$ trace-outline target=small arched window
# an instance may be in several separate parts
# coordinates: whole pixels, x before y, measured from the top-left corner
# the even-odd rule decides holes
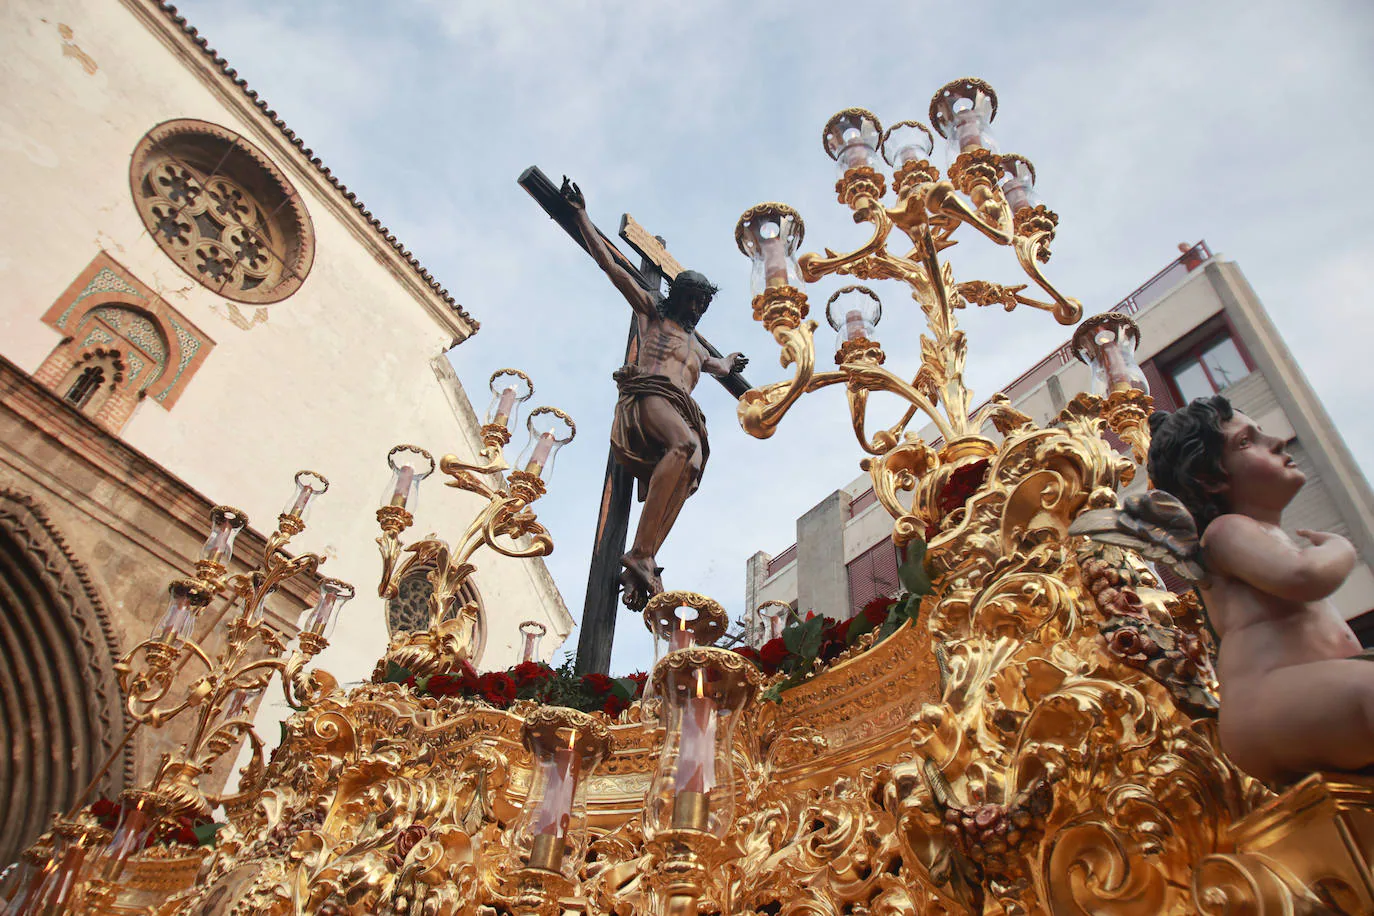
[[[174,404],[215,343],[203,332],[102,251],[43,315],[43,320],[63,336],[34,374],[36,380],[110,431],[119,432],[144,400],[166,409]]]
[[[92,397],[104,382],[105,376],[103,367],[96,365],[84,367],[74,383],[65,395],[65,399],[79,409],[85,407]]]

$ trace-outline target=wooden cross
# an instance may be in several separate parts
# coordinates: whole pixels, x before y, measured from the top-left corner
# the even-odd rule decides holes
[[[634,480],[630,472],[620,466],[611,453],[608,458],[584,603],[575,669],[579,674],[608,672],[618,603],[620,560],[626,546]],[[623,216],[618,234],[640,257],[640,265],[636,268],[612,241],[597,230],[622,268],[644,289],[659,295],[664,278],[670,281],[684,269],[667,250],[662,238],[653,236],[627,213]],[[518,182],[585,251],[586,245],[573,221],[572,210],[557,188],[538,167],[531,166],[520,175]],[[737,399],[751,386],[738,372],[718,380]],[[632,363],[637,355],[637,323],[631,315],[625,362]],[[698,331],[696,337],[713,358],[722,356]]]

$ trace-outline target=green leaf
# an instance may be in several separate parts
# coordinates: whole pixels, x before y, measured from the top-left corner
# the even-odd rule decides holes
[[[913,595],[922,596],[932,591],[932,585],[924,567],[924,563],[927,544],[923,541],[916,540],[908,543],[905,549],[903,561],[898,569],[899,578],[903,586]]]
[[[397,664],[393,661],[388,660],[386,670],[383,679],[383,683],[401,683],[411,677],[411,672],[407,669]]]
[[[893,634],[898,629],[905,618],[893,614],[885,621],[878,631],[876,642],[881,642]]]
[[[856,643],[860,637],[874,629],[874,625],[870,623],[865,614],[861,613],[850,620],[846,633],[846,644],[851,645]]]
[[[227,824],[219,822],[211,822],[193,827],[192,830],[196,837],[199,846],[213,845],[218,831]]]
[[[612,679],[612,685],[611,694],[627,702],[634,700],[637,687],[634,681],[626,677],[618,677]]]
[[[815,658],[820,648],[825,621],[822,616],[816,616],[798,625],[794,625],[785,629],[783,634],[784,644],[791,653],[808,661]]]

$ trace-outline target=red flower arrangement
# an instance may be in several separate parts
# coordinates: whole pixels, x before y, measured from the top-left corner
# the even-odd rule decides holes
[[[609,694],[603,704],[602,711],[607,715],[613,717],[617,716],[631,705],[631,701],[618,696],[614,694]]]
[[[775,673],[789,654],[788,650],[782,637],[777,637],[765,643],[758,651],[759,663],[766,673]]]
[[[581,680],[583,687],[595,693],[600,694],[609,693],[613,687],[613,681],[608,675],[597,672],[593,672],[583,676]]]
[[[516,699],[517,687],[515,680],[508,672],[487,672],[477,678],[476,687],[478,693],[488,702],[501,708],[507,706]]]
[[[585,712],[600,711],[616,717],[642,695],[647,677],[646,672],[637,672],[620,678],[594,673],[579,677],[572,672],[570,659],[557,670],[542,662],[522,662],[506,671],[496,671],[479,674],[465,661],[457,670],[426,676],[415,676],[397,666],[387,674],[386,680],[404,685],[420,696],[477,698],[500,709],[508,708],[518,699],[573,707]]]
[[[536,685],[556,676],[554,670],[542,662],[530,661],[524,661],[515,666],[510,672],[517,686],[522,688]]]
[[[213,843],[215,831],[204,829],[216,824],[213,819],[203,816],[193,817],[182,815],[173,820],[161,822],[156,830],[150,832],[143,848],[150,848],[156,845],[166,846],[176,844],[194,847]],[[121,804],[108,798],[100,797],[93,801],[86,810],[102,829],[113,831],[117,828],[122,808]]]
[[[979,490],[986,479],[989,467],[989,459],[980,459],[954,470],[941,489],[937,503],[938,521],[926,527],[926,541],[930,540],[938,533],[940,521],[956,510],[964,506],[965,502]]]

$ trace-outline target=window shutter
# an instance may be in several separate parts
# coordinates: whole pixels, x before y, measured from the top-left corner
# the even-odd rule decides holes
[[[895,595],[899,588],[897,551],[890,538],[885,538],[852,560],[847,567],[851,604],[847,616],[856,616],[874,597]]]

